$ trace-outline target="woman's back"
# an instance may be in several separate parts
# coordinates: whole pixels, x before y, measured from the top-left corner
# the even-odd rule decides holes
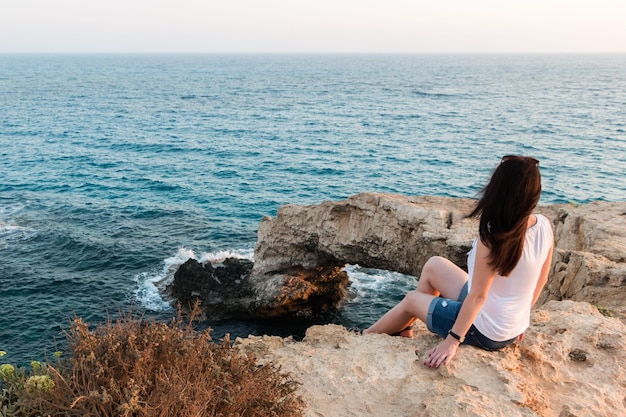
[[[507,340],[517,336],[525,331],[529,324],[529,315],[534,292],[543,266],[553,243],[553,233],[550,223],[547,218],[542,215],[536,215],[536,223],[526,231],[522,256],[507,278],[497,274],[488,293],[487,299],[473,323],[481,333],[493,340],[500,341]],[[469,285],[471,289],[475,257],[475,243],[468,255]]]

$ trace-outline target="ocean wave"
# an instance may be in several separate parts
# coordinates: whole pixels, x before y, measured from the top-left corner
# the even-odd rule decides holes
[[[153,272],[143,272],[134,277],[137,286],[133,293],[133,298],[143,307],[148,310],[160,312],[173,310],[172,304],[173,300],[169,299],[164,295],[167,287],[173,282],[174,276],[179,267],[190,259],[194,259],[202,263],[210,262],[214,266],[222,263],[225,259],[230,258],[246,259],[253,260],[253,249],[229,250],[222,250],[214,252],[206,252],[198,255],[191,249],[180,247],[175,255],[167,258],[163,261],[163,266],[160,270]]]
[[[415,288],[417,284],[417,278],[413,276],[386,270],[362,267],[357,264],[344,266],[344,271],[348,274],[351,283],[350,288],[354,296],[349,303],[361,302],[365,299],[368,299],[370,303],[376,303],[379,299],[384,302],[391,295],[397,296],[402,295],[406,292]]]
[[[1,221],[0,222],[0,247],[7,246],[9,241],[25,241],[37,236],[37,231],[33,229],[26,227],[15,225],[7,224]]]
[[[253,249],[243,249],[241,250],[224,250],[215,252],[211,252],[205,253],[200,257],[199,262],[202,263],[211,262],[212,265],[223,263],[225,259],[230,258],[242,259],[246,259],[252,261],[254,260],[254,256]]]

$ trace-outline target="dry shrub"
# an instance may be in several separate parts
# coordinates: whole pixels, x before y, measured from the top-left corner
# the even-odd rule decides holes
[[[92,331],[82,319],[76,318],[72,323],[68,335],[72,356],[65,366],[49,369],[56,386],[47,395],[29,399],[31,408],[44,415],[59,416],[175,416],[179,417],[194,416],[261,416],[292,417],[304,415],[304,402],[296,393],[297,383],[270,365],[257,365],[254,358],[232,349],[227,338],[216,344],[210,337],[210,330],[199,332],[193,329],[192,322],[199,312],[197,305],[186,325],[180,315],[170,323],[148,323],[129,314],[114,322],[110,321]]]

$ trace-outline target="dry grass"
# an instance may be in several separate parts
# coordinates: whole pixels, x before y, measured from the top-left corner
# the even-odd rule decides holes
[[[122,416],[126,417],[153,416],[199,417],[210,416],[258,416],[295,417],[304,415],[304,402],[296,393],[297,384],[288,376],[269,365],[258,366],[253,357],[244,355],[232,349],[228,340],[213,342],[208,331],[196,332],[191,324],[199,312],[197,305],[186,325],[180,315],[169,324],[145,322],[129,314],[115,322],[109,322],[92,330],[80,317],[73,321],[68,334],[72,355],[65,365],[47,368],[55,386],[51,389],[35,393],[23,391],[20,401],[23,409],[33,410],[33,415],[68,416]]]

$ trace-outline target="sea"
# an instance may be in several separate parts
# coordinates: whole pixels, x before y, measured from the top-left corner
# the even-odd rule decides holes
[[[54,351],[67,351],[66,333],[73,318],[80,317],[94,327],[132,312],[148,320],[169,321],[177,312],[162,292],[179,265],[190,258],[218,263],[228,256],[253,259],[258,223],[285,204],[312,205],[365,191],[474,198],[504,154],[523,154],[539,158],[544,187],[541,204],[626,201],[626,55],[72,55],[37,55],[0,55],[0,350],[7,353],[0,361],[19,363],[49,358]],[[347,265],[353,296],[334,314],[310,322],[239,320],[207,322],[216,340],[229,333],[231,338],[267,334],[301,337],[308,325],[330,323],[362,327],[371,324],[417,283],[417,277]]]

